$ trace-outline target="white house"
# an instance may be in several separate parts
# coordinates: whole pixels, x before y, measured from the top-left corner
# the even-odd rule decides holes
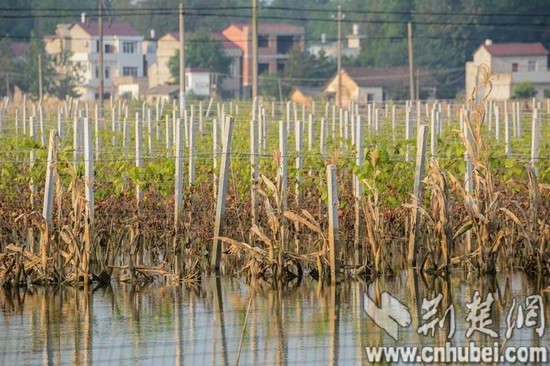
[[[118,96],[120,85],[143,85],[144,67],[143,37],[127,23],[103,22],[103,52],[104,98],[111,95]],[[59,54],[64,50],[70,51],[72,61],[78,63],[83,82],[77,89],[83,100],[93,100],[98,98],[99,76],[99,23],[89,22],[82,18],[83,22],[77,22],[70,25],[59,25],[56,30],[56,35],[45,38],[47,52],[54,55]],[[131,86],[130,91],[136,88]]]
[[[512,43],[494,44],[488,40],[476,50],[473,55],[473,61],[466,63],[466,94],[470,95],[477,84],[478,92],[477,99],[482,97],[483,90],[478,72],[478,68],[481,64],[485,64],[491,67],[495,74],[492,91],[489,98],[493,100],[503,100],[512,97],[514,87],[518,82],[525,81],[530,81],[534,84],[538,98],[543,98],[545,90],[550,90],[550,73],[547,66],[548,51],[540,42],[532,43]]]
[[[186,91],[193,94],[197,96],[210,96],[211,88],[211,70],[204,68],[186,68],[185,74],[186,80]]]

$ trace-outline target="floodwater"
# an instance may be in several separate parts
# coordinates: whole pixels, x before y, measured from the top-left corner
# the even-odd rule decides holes
[[[422,347],[444,345],[447,340],[453,345],[500,346],[549,347],[550,294],[529,281],[522,273],[511,273],[491,278],[481,278],[456,272],[447,280],[418,276],[409,271],[392,278],[382,278],[370,283],[348,280],[336,287],[321,284],[309,278],[276,290],[265,284],[249,287],[238,278],[207,278],[197,287],[148,285],[143,287],[117,284],[91,292],[71,287],[52,288],[38,287],[8,291],[0,289],[0,365],[48,365],[52,364],[95,365],[131,365],[135,364],[168,365],[236,365],[288,365],[359,365],[368,363],[365,347],[394,346],[413,346]],[[432,303],[434,311],[422,306],[424,301],[441,299]],[[418,332],[434,323],[434,334]]]

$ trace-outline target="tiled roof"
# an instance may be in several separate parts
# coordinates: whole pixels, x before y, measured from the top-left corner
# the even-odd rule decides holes
[[[147,94],[173,94],[177,92],[179,92],[179,86],[177,85],[157,85],[159,86],[152,87],[147,90]]]
[[[409,67],[354,67],[356,68],[350,67],[342,69],[342,72],[346,74],[360,87],[381,87],[386,88],[396,84],[409,85]],[[437,83],[431,74],[426,71],[420,71],[418,76],[421,83],[425,84],[428,83],[434,85]],[[336,76],[336,75],[326,84],[329,85]]]
[[[117,23],[103,22],[103,36],[141,36],[132,26],[125,22]],[[79,22],[72,25],[78,25],[91,36],[99,36],[99,23],[87,22],[83,23]]]
[[[217,32],[215,32],[211,34],[212,38],[215,40],[222,42],[222,46],[225,48],[239,48],[239,46],[235,44],[235,43],[231,41],[221,33]]]
[[[300,86],[296,86],[292,91],[291,94],[296,91],[298,91],[302,93],[305,97],[313,97],[318,96],[322,94],[322,90],[321,87]]]
[[[483,45],[492,56],[543,56],[549,54],[548,50],[539,42],[534,43],[505,43],[499,44]]]
[[[284,31],[303,32],[305,28],[288,23],[258,23],[258,32],[279,31]],[[244,30],[244,27],[248,27],[250,28],[253,26],[249,23],[234,23],[232,25],[240,29],[241,31]]]
[[[373,67],[369,68],[345,68],[344,70],[349,76],[352,79],[360,86],[386,86],[391,83],[400,82],[406,83],[408,86],[409,78],[409,71],[408,67]]]

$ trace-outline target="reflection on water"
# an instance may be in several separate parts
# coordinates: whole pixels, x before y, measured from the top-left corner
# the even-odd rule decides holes
[[[253,289],[236,279],[207,279],[197,288],[158,286],[135,287],[119,284],[93,292],[71,287],[51,288],[36,287],[0,292],[0,365],[33,364],[115,365],[140,364],[236,365],[237,357],[240,365],[251,364],[295,365],[300,364],[362,364],[366,363],[365,346],[426,345],[444,345],[451,329],[449,320],[435,327],[435,334],[419,335],[417,329],[432,319],[442,319],[450,305],[454,308],[456,326],[451,341],[455,345],[465,345],[472,340],[478,346],[504,342],[509,311],[513,305],[524,304],[527,295],[541,295],[545,306],[540,315],[549,318],[549,293],[535,289],[520,272],[494,279],[470,277],[462,273],[454,274],[449,281],[415,276],[411,270],[393,278],[381,278],[369,284],[351,280],[337,287],[323,286],[313,280],[306,280],[294,288],[275,290],[258,286]],[[364,312],[365,294],[379,305],[384,291],[393,296],[409,309],[411,325],[400,328],[397,342]],[[467,303],[471,303],[477,290],[484,301],[490,293],[494,300],[490,310],[491,330],[498,334],[498,338],[492,338],[478,331],[466,338],[469,327]],[[544,324],[544,335],[540,338],[533,326],[515,330],[505,345],[546,346],[550,336],[548,326]],[[430,316],[422,307],[424,298],[430,300],[438,297],[440,301],[436,311]]]

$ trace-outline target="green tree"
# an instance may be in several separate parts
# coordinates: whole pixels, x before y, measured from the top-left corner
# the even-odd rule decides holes
[[[78,96],[74,89],[78,84],[79,80],[78,71],[75,64],[71,63],[69,53],[65,51],[60,54],[58,58],[55,58],[45,52],[43,38],[35,37],[31,32],[31,42],[20,67],[22,70],[22,75],[18,83],[22,90],[34,98],[38,98],[40,94],[39,87],[39,67],[41,65],[42,81],[42,92],[43,96],[51,95],[62,99],[67,96]],[[39,66],[39,59],[41,62]]]
[[[291,90],[291,86],[287,82],[283,81],[283,74],[279,72],[271,74],[265,73],[259,76],[259,94],[264,97],[279,100],[281,95],[284,100],[287,97]]]
[[[207,68],[222,75],[228,74],[229,66],[231,60],[224,52],[221,43],[212,39],[210,33],[205,29],[201,29],[186,39],[185,50],[185,67],[203,68]],[[180,59],[179,50],[169,60],[168,66],[172,77],[179,84],[179,65]]]
[[[15,65],[13,61],[13,55],[10,48],[10,41],[4,37],[0,42],[0,65],[2,65],[2,69],[0,72],[0,90],[4,90],[4,93],[0,92],[0,95],[9,95],[11,91],[7,90],[6,91],[7,85],[8,78],[11,85],[14,83],[19,75],[16,71]]]
[[[81,71],[76,63],[71,61],[71,54],[69,51],[63,50],[59,56],[55,61],[55,68],[57,72],[57,75],[52,92],[53,95],[60,99],[64,99],[68,96],[74,98],[80,95],[76,92],[76,88],[82,81]]]
[[[53,93],[55,86],[55,80],[56,74],[52,57],[45,52],[43,39],[39,37],[35,37],[33,32],[31,32],[31,40],[29,44],[29,48],[25,55],[22,66],[23,75],[20,81],[20,85],[21,89],[33,98],[38,98],[40,94],[39,87],[39,70],[41,67],[42,79],[42,92],[43,96]]]
[[[513,94],[512,98],[515,99],[527,99],[535,97],[537,94],[537,92],[533,83],[534,82],[528,81],[521,81],[523,82],[518,82],[513,88]]]

